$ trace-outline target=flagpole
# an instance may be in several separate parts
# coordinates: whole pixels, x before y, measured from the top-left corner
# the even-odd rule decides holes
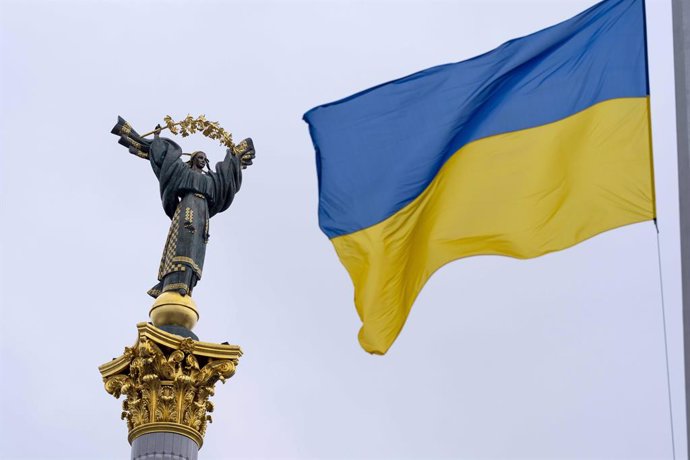
[[[685,0],[672,0],[673,29],[676,93],[676,111],[677,131],[680,215],[681,239],[682,286],[683,296],[683,328],[685,371],[686,421],[686,439],[690,439],[690,421],[687,416],[690,412],[690,353],[690,132],[688,128],[690,117],[688,102],[690,98],[690,4]]]

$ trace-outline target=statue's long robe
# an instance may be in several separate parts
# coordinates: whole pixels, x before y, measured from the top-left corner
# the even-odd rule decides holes
[[[166,291],[178,291],[184,295],[190,294],[202,275],[206,246],[209,236],[209,219],[229,207],[241,184],[242,170],[239,158],[228,152],[224,160],[216,164],[215,172],[203,172],[191,169],[181,158],[182,150],[176,143],[168,139],[161,138],[152,140],[150,145],[149,159],[154,172],[158,178],[163,208],[172,221],[161,260],[158,276],[159,282],[148,292],[153,298]]]

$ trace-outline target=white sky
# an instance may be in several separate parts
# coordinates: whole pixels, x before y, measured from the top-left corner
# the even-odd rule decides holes
[[[213,218],[203,278],[194,293],[202,317],[195,331],[204,341],[239,343],[245,352],[235,377],[216,390],[214,415],[199,458],[408,458],[523,459],[554,458],[671,458],[671,437],[656,237],[651,222],[610,231],[568,250],[527,261],[498,257],[475,257],[450,264],[434,275],[421,294],[400,337],[385,357],[370,356],[360,349],[356,339],[359,326],[348,276],[316,222],[317,194],[313,149],[301,114],[312,107],[433,65],[462,60],[577,14],[595,2],[588,0],[250,2],[192,1],[0,1],[0,135],[1,207],[0,436],[3,458],[129,458],[126,427],[119,417],[121,403],[105,393],[97,368],[136,340],[135,323],[146,320],[151,300],[145,293],[154,283],[169,222],[160,205],[157,182],[148,164],[128,153],[109,132],[119,113],[141,132],[149,130],[166,115],[207,114],[239,138],[253,137],[258,154],[231,209]],[[677,458],[686,457],[683,381],[671,20],[671,0],[647,0],[655,161]],[[186,149],[204,149],[215,163],[225,150],[200,136],[179,140]]]

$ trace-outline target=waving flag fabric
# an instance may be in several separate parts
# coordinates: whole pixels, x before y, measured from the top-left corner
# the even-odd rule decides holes
[[[371,353],[384,354],[401,331],[416,296],[433,272],[450,261],[471,255],[494,254],[527,259],[564,249],[604,231],[655,217],[650,134],[644,14],[643,0],[607,0],[563,23],[509,42],[488,53],[466,61],[431,68],[310,110],[305,115],[316,152],[319,181],[319,219],[321,228],[331,240],[355,287],[355,304],[363,324],[358,337],[363,348]]]

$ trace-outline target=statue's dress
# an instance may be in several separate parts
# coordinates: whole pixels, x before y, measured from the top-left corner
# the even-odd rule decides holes
[[[161,260],[158,276],[159,283],[148,291],[151,296],[156,297],[165,291],[177,291],[183,295],[190,295],[195,285],[202,275],[206,246],[209,236],[209,219],[229,207],[241,184],[242,170],[239,158],[228,152],[224,160],[216,164],[215,172],[203,172],[191,169],[181,158],[182,150],[175,142],[164,138],[152,140],[149,148],[148,157],[154,172],[159,179],[161,197],[164,210],[171,219],[171,224]]]

